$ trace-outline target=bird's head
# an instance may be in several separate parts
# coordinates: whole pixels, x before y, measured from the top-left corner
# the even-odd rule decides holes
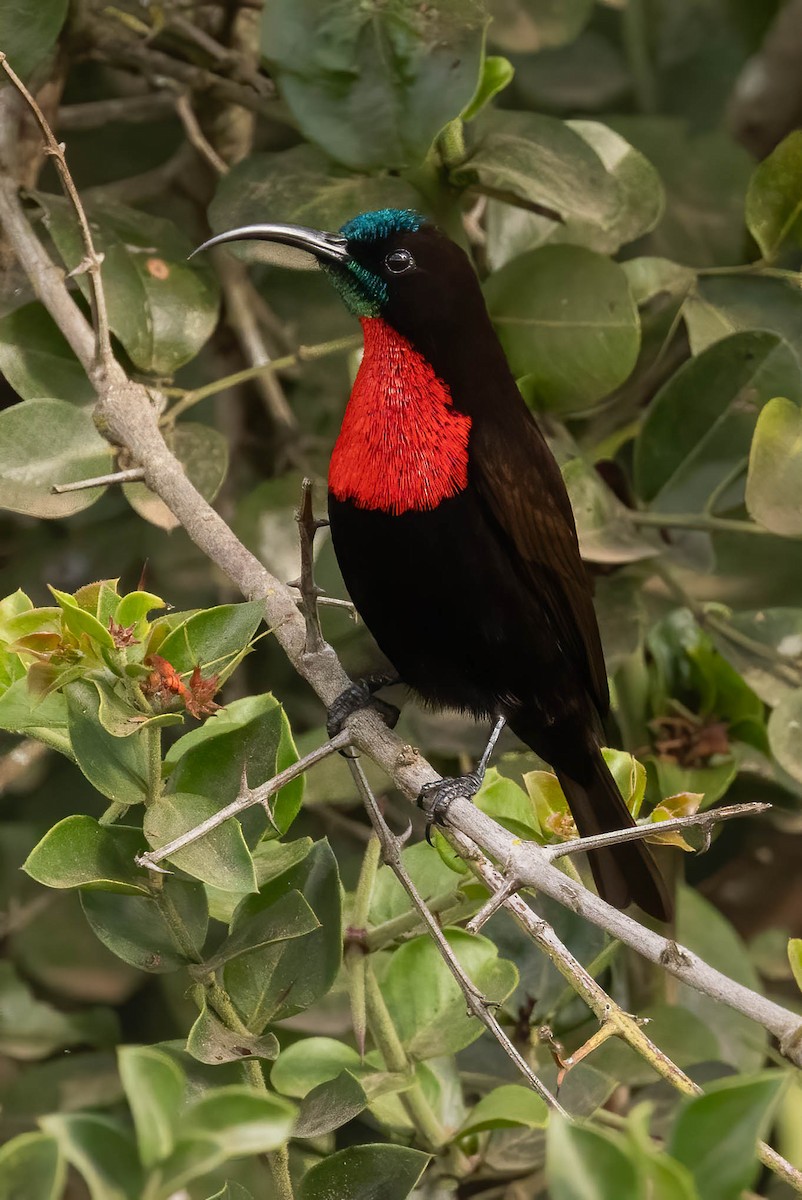
[[[361,318],[381,317],[421,348],[446,328],[464,326],[465,310],[476,305],[485,313],[478,281],[468,257],[461,248],[414,209],[383,209],[357,215],[334,234],[303,226],[267,223],[242,227],[216,235],[197,249],[201,250],[223,243],[250,240],[273,243],[276,252],[270,258],[276,265],[293,266],[309,265],[310,257],[326,273],[350,310]]]

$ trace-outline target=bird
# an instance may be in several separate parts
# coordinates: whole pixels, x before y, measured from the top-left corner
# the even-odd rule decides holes
[[[358,214],[335,233],[292,224],[259,223],[219,233],[198,249],[243,239],[270,243],[279,263],[297,265],[298,256],[321,267],[363,329],[364,351],[329,464],[328,509],[333,548],[351,601],[401,681],[428,706],[458,710],[480,720],[495,720],[494,733],[477,771],[441,786],[441,818],[451,796],[475,794],[502,723],[555,770],[581,837],[630,828],[635,824],[602,755],[602,723],[609,710],[608,682],[589,575],[581,558],[573,513],[561,471],[513,376],[487,310],[477,272],[464,249],[417,210],[390,208]],[[639,839],[591,850],[588,859],[599,895],[618,909],[634,902],[654,919],[670,920],[672,905],[651,851]],[[378,673],[344,694],[341,716],[367,699],[388,677]]]

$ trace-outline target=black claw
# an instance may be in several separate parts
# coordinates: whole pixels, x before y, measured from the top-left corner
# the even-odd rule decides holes
[[[400,716],[400,710],[395,706],[381,699],[374,697],[373,693],[383,687],[399,682],[397,677],[384,674],[375,674],[353,682],[339,695],[328,709],[327,718],[327,731],[330,738],[335,737],[342,729],[349,718],[360,709],[372,708],[390,728],[394,728]]]
[[[449,777],[424,785],[418,796],[417,802],[426,815],[425,838],[431,846],[431,829],[434,824],[444,824],[450,804],[457,798],[472,799],[481,786],[482,779],[478,772],[473,772],[457,777]]]

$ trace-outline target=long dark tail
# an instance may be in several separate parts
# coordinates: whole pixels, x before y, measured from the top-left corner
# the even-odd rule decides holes
[[[589,852],[587,856],[599,894],[608,903],[622,909],[634,902],[646,913],[662,921],[670,921],[672,914],[672,904],[663,879],[651,852],[641,839]],[[581,836],[591,836],[632,826],[634,822],[600,751],[596,750],[593,756],[592,774],[584,784],[578,783],[561,771],[556,772]]]

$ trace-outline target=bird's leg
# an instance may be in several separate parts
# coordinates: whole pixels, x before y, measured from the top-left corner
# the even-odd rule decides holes
[[[397,674],[385,672],[377,672],[365,676],[351,683],[334,701],[328,709],[327,718],[327,731],[330,738],[336,737],[352,714],[363,708],[373,708],[390,728],[394,728],[401,712],[396,706],[375,697],[374,693],[384,687],[402,682]]]
[[[431,845],[431,828],[433,824],[443,822],[451,803],[458,798],[471,799],[481,787],[489,762],[498,740],[506,724],[505,717],[498,717],[491,733],[489,739],[475,770],[458,777],[445,778],[425,785],[418,797],[418,803],[426,815],[426,839]]]

